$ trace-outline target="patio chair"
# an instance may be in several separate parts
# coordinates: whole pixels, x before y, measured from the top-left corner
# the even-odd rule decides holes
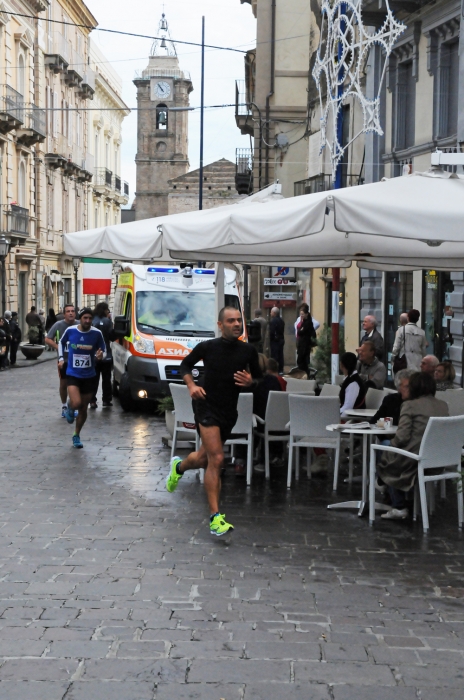
[[[237,408],[238,416],[232,432],[231,437],[224,443],[231,446],[231,454],[233,457],[235,445],[247,445],[247,468],[246,481],[247,485],[251,485],[251,481],[253,462],[253,430],[256,425],[256,421],[253,414],[253,393],[240,393]]]
[[[178,437],[179,432],[190,434],[195,442],[195,450],[198,451],[200,444],[200,438],[195,426],[195,421],[190,394],[187,386],[170,382],[169,386],[174,405],[173,417],[175,421],[174,426],[174,430],[172,438],[171,459],[173,458],[176,452]],[[204,480],[204,470],[200,468],[199,473],[202,484]],[[183,424],[189,424],[195,427],[187,427]]]
[[[448,404],[450,416],[459,416],[464,415],[464,390],[460,389],[452,389],[436,393],[436,398],[442,399]]]
[[[370,462],[369,507],[369,520],[372,525],[375,518],[375,485],[376,467],[375,452],[384,450],[405,456],[417,461],[418,465],[418,476],[416,486],[419,492],[420,499],[424,533],[428,533],[429,525],[427,504],[426,483],[453,479],[461,479],[461,454],[464,441],[464,415],[455,417],[434,417],[429,420],[421,442],[419,454],[412,453],[396,447],[387,447],[380,445],[371,445]],[[463,519],[463,497],[462,484],[458,482],[457,489],[458,511],[458,525],[462,529]],[[417,516],[417,497],[415,494],[414,513],[414,520]],[[442,469],[440,473],[431,474],[426,471]]]
[[[295,477],[299,480],[299,448],[305,447],[309,449],[314,447],[331,449],[335,450],[334,476],[333,489],[337,488],[339,465],[341,435],[338,431],[331,433],[326,430],[327,424],[338,424],[340,420],[340,406],[338,397],[317,397],[289,395],[290,431],[289,454],[287,482],[287,488],[291,487],[293,456],[294,448],[296,452]],[[307,471],[310,478],[310,459],[308,458]]]
[[[378,409],[382,403],[385,396],[384,389],[377,389],[370,387],[367,392],[365,401],[367,409]]]
[[[270,480],[269,442],[288,442],[290,434],[289,428],[287,426],[290,419],[289,412],[289,394],[286,392],[270,391],[266,408],[265,420],[256,415],[255,417],[258,423],[264,425],[264,433],[254,432],[264,439],[265,459],[265,479]]]
[[[301,393],[310,394],[314,395],[316,384],[316,380],[304,380],[296,379],[292,377],[283,377],[287,383],[286,391],[289,393]]]
[[[339,397],[341,388],[339,385],[325,384],[322,387],[319,397]],[[340,416],[339,414],[337,423],[339,422]]]

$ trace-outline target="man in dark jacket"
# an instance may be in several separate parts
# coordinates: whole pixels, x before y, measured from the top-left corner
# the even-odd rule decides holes
[[[271,318],[269,326],[270,342],[270,351],[271,357],[277,361],[279,366],[279,373],[283,373],[284,363],[284,350],[285,338],[284,336],[285,324],[283,320],[280,316],[280,309],[274,306],[271,310]]]
[[[377,329],[377,319],[371,315],[367,315],[364,319],[362,324],[364,332],[364,334],[361,340],[361,346],[366,341],[371,341],[375,347],[375,355],[381,362],[384,354],[384,342],[383,338]]]
[[[102,403],[103,407],[111,407],[113,397],[111,376],[113,364],[111,346],[111,341],[114,340],[113,329],[113,324],[110,318],[109,305],[105,302],[100,302],[95,309],[92,325],[101,331],[106,345],[107,353],[105,359],[96,362],[95,367],[97,375],[96,376],[97,381],[95,394],[90,403],[90,408],[97,409],[97,395],[101,375],[102,383]]]
[[[9,324],[10,333],[11,337],[10,346],[10,365],[12,366],[16,364],[17,351],[22,337],[21,330],[17,322],[18,316],[16,312],[12,312],[8,310],[9,311],[5,311],[5,318]]]

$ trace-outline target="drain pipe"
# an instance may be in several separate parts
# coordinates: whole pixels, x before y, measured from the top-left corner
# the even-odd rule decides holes
[[[269,185],[269,153],[270,149],[269,145],[270,135],[270,98],[274,95],[275,83],[275,50],[276,28],[276,0],[271,0],[271,54],[270,77],[270,90],[266,97],[266,151],[265,174],[265,186]]]

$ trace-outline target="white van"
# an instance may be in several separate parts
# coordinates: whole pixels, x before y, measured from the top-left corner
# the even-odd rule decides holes
[[[123,272],[119,275],[115,297],[113,315],[115,334],[118,339],[112,343],[114,370],[113,388],[125,411],[132,410],[137,399],[155,399],[169,393],[168,383],[182,382],[179,369],[182,359],[200,342],[215,337],[216,322],[215,313],[215,270],[182,264],[170,266],[161,264],[145,265],[124,264]],[[236,281],[236,272],[226,268],[224,284],[225,305],[235,306],[243,312]],[[200,377],[204,369],[200,366],[194,370]]]

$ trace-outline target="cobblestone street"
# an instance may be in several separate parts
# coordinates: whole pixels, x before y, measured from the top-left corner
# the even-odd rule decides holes
[[[187,475],[172,496],[163,488],[169,453],[161,444],[165,422],[149,414],[123,414],[116,400],[113,409],[92,411],[82,434],[84,450],[71,449],[72,428],[61,418],[55,362],[47,362],[35,367],[6,372],[1,376],[0,607],[0,700],[385,700],[462,700],[464,684],[464,555],[452,486],[446,506],[439,499],[429,538],[423,537],[421,523],[377,521],[375,529],[351,512],[328,512],[325,506],[350,494],[344,485],[334,499],[327,479],[303,480],[287,493],[284,473],[274,474],[269,486],[259,474],[249,490],[232,473],[223,480],[223,510],[236,529],[229,541],[213,540],[208,531],[206,498],[195,474]]]

